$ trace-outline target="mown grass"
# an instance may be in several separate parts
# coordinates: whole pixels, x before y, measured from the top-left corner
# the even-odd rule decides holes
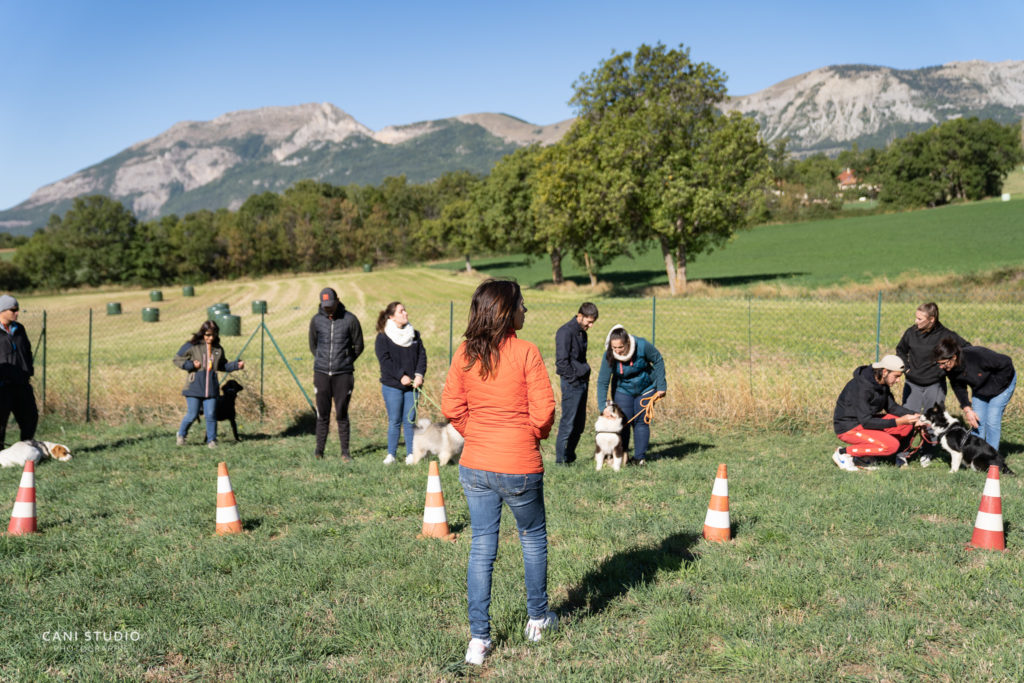
[[[1008,551],[967,551],[985,477],[978,472],[948,473],[942,465],[851,474],[835,469],[828,457],[836,442],[830,434],[738,429],[729,434],[691,431],[685,424],[655,423],[654,461],[646,468],[596,473],[585,456],[571,469],[550,467],[545,479],[550,539],[549,593],[563,623],[558,633],[536,646],[524,641],[525,601],[517,536],[505,515],[491,607],[496,651],[479,673],[461,665],[468,634],[464,579],[471,528],[454,466],[441,471],[449,523],[461,536],[455,544],[415,539],[421,525],[427,468],[380,465],[384,434],[355,440],[355,463],[311,459],[312,437],[260,432],[212,453],[198,444],[177,449],[162,431],[141,427],[66,428],[77,455],[69,464],[46,462],[37,469],[39,535],[0,538],[0,679],[14,680],[501,680],[1020,680],[1024,673],[1020,614],[1024,576],[1021,481],[1011,477],[1001,481]],[[719,462],[728,465],[733,542],[709,545],[699,535]],[[213,536],[217,462],[227,460],[246,532],[232,537]],[[85,642],[85,632],[131,633],[128,643]],[[0,481],[13,500],[21,473],[6,468]],[[44,642],[54,632],[77,634],[77,642]],[[1015,424],[1006,437],[1019,444],[1023,436]],[[553,459],[550,440],[543,447],[546,463]]]
[[[923,210],[776,225],[764,225],[739,232],[722,249],[690,258],[687,277],[722,287],[746,287],[767,283],[809,288],[868,283],[882,278],[897,279],[908,273],[920,275],[959,274],[1019,266],[1024,258],[1024,199],[1018,197],[1008,202],[994,200]],[[602,270],[598,278],[611,282],[618,294],[644,293],[650,288],[666,287],[667,279],[660,249],[653,248],[632,258],[618,258]],[[506,256],[474,261],[474,267],[496,275],[511,277],[536,286],[552,280],[549,260]],[[579,284],[590,282],[583,270],[569,259],[563,261],[565,277]],[[439,267],[458,269],[464,264],[455,260]]]

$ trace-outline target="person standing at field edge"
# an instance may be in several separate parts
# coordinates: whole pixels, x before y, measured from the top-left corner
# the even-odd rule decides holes
[[[942,325],[939,319],[939,310],[936,303],[930,302],[920,305],[915,312],[915,323],[905,331],[896,348],[896,353],[906,364],[906,372],[901,405],[915,412],[921,412],[937,403],[944,403],[946,398],[946,375],[935,363],[933,353],[938,342],[947,337],[953,337],[962,348],[971,344],[956,333]]]
[[[561,414],[556,441],[556,464],[571,465],[576,459],[576,449],[585,426],[586,418],[586,403],[591,369],[587,361],[588,331],[598,318],[598,308],[593,303],[585,302],[580,307],[576,315],[557,330],[555,339],[556,373],[560,378],[561,398]]]
[[[351,462],[349,450],[350,432],[348,408],[354,384],[354,363],[364,350],[364,344],[361,326],[358,320],[339,300],[335,290],[328,287],[320,291],[318,312],[311,319],[309,329],[309,348],[314,357],[314,383],[316,414],[316,445],[314,453],[315,458],[323,458],[329,427],[329,418],[333,400],[343,462]]]
[[[23,325],[17,322],[20,308],[17,300],[9,294],[2,294],[0,298],[0,449],[6,448],[6,429],[9,417],[13,413],[20,429],[20,437],[22,441],[34,439],[38,420],[38,410],[30,380],[34,373],[33,359],[30,341]]]

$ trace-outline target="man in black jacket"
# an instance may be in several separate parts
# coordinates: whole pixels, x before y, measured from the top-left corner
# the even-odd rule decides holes
[[[38,419],[38,410],[30,380],[34,373],[31,345],[24,327],[17,322],[20,308],[17,300],[9,294],[0,295],[0,449],[6,448],[6,429],[9,417],[12,413],[19,426],[21,441],[34,439]]]
[[[947,337],[953,337],[962,348],[971,345],[956,333],[943,326],[939,320],[939,310],[936,303],[930,302],[917,307],[915,314],[915,323],[905,331],[896,348],[896,353],[906,364],[906,373],[902,398],[902,405],[914,412],[921,412],[937,403],[944,403],[946,398],[946,375],[935,363],[933,352],[939,341]]]
[[[598,309],[593,303],[587,302],[581,305],[575,317],[559,328],[556,334],[556,373],[561,377],[561,416],[556,441],[556,463],[569,465],[576,460],[576,448],[585,426],[586,416],[586,402],[589,385],[590,366],[587,362],[587,333],[598,317]]]
[[[323,458],[329,427],[329,418],[333,399],[343,462],[351,462],[349,450],[350,430],[348,407],[354,383],[354,362],[365,349],[359,320],[341,304],[334,289],[326,288],[321,291],[319,298],[319,310],[311,319],[309,329],[309,348],[314,357],[314,377],[315,403],[317,412],[315,457]]]

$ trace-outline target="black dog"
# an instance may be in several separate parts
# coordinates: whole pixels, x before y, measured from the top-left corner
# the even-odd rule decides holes
[[[1015,474],[1005,463],[1004,457],[988,443],[964,427],[961,422],[949,414],[941,403],[937,403],[925,412],[925,417],[928,421],[927,429],[931,435],[951,457],[951,472],[957,472],[963,462],[973,470],[986,471],[990,465],[997,465],[1003,474],[1011,475]]]
[[[238,393],[245,388],[235,380],[232,379],[225,382],[221,388],[221,395],[216,400],[216,421],[229,421],[234,435],[235,441],[240,441],[237,428],[236,419],[236,409],[235,405]],[[199,414],[203,416],[203,409],[201,403]]]

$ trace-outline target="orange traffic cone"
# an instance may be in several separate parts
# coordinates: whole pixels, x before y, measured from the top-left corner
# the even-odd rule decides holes
[[[1000,468],[994,465],[989,468],[972,538],[968,549],[977,548],[982,549],[1005,550],[1005,540],[1001,509],[1001,503],[1000,482],[999,478]]]
[[[36,507],[36,495],[34,473],[34,460],[28,459],[25,463],[21,480],[12,512],[8,530],[9,535],[18,535],[37,532]]]
[[[218,475],[216,521],[216,531],[217,535],[240,533],[242,529],[236,500],[231,485],[225,461],[218,464]]]
[[[706,540],[719,542],[731,540],[731,532],[729,510],[727,470],[726,464],[720,464],[717,473],[703,528],[703,536]]]
[[[445,506],[437,461],[430,461],[429,466],[427,488],[422,530],[417,538],[442,538],[453,542],[458,536],[450,532],[447,522]]]

